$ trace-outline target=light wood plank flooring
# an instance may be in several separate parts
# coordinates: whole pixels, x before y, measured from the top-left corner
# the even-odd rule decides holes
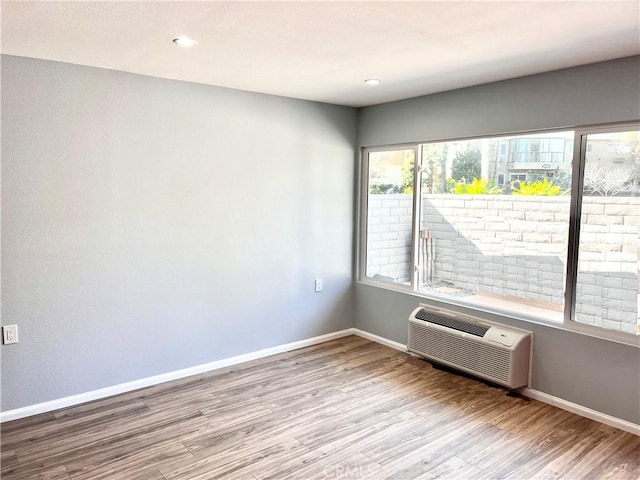
[[[503,390],[431,367],[428,363],[358,337],[345,338],[42,415],[6,423],[1,426],[2,479],[148,479],[171,480],[202,479],[450,479],[640,479],[640,438],[539,402],[507,396]]]

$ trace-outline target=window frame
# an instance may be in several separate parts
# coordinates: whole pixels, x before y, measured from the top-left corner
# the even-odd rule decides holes
[[[359,246],[357,268],[357,277],[359,281],[366,279],[366,283],[384,287],[388,282],[380,281],[366,275],[367,236],[368,226],[367,222],[368,214],[369,166],[368,157],[368,153],[409,150],[414,150],[415,154],[415,160],[413,182],[414,193],[418,187],[419,175],[419,168],[415,168],[421,163],[421,151],[419,142],[414,144],[403,144],[397,145],[366,148],[366,155],[363,148],[360,163],[359,196],[360,201],[359,210],[360,219],[358,223],[359,227],[358,232],[358,244]],[[417,211],[419,200],[416,195],[412,195],[413,197],[412,205],[411,262],[412,267],[411,276],[410,291],[414,290],[417,272],[416,267],[416,249],[414,246],[417,240],[416,235],[419,235],[419,226],[416,230],[416,222],[420,220],[417,215]]]
[[[633,130],[640,130],[640,121],[632,121],[608,124],[501,133],[481,136],[459,137],[444,139],[433,139],[417,142],[360,148],[358,192],[358,218],[356,231],[358,236],[356,262],[356,282],[363,284],[395,291],[446,304],[462,307],[470,310],[541,325],[640,348],[640,335],[611,330],[599,326],[582,323],[573,320],[576,306],[576,284],[578,272],[579,243],[585,164],[588,136],[600,133],[612,133]],[[420,166],[422,162],[422,146],[426,144],[537,134],[550,133],[569,130],[573,132],[572,180],[568,230],[563,322],[556,322],[522,312],[501,310],[434,295],[416,289],[418,268],[417,262],[420,213]],[[381,281],[366,276],[368,196],[369,184],[369,153],[384,151],[411,150],[415,150],[415,160],[413,184],[411,251],[412,272],[410,285],[406,285]]]

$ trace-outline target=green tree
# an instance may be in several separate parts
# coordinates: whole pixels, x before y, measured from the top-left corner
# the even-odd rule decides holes
[[[413,192],[414,177],[415,167],[415,155],[413,150],[409,150],[404,152],[402,169],[401,172],[401,183],[400,192],[407,194],[412,194]]]
[[[465,152],[458,152],[454,158],[452,164],[451,177],[457,182],[470,183],[475,178],[481,178],[481,154],[479,150],[470,150]]]
[[[413,181],[414,177],[415,163],[411,162],[405,161],[402,168],[401,179],[401,192],[408,194],[413,194]]]
[[[422,147],[422,158],[423,162],[422,181],[422,193],[443,193],[447,192],[446,181],[446,164],[447,144],[429,144]]]

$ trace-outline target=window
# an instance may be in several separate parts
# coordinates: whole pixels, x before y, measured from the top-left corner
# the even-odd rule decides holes
[[[509,140],[509,163],[558,163],[564,161],[567,150],[565,147],[565,138],[559,137],[548,137],[529,136],[523,137],[513,138]]]
[[[471,304],[495,306],[512,311],[527,311],[551,320],[561,321],[564,302],[564,273],[566,269],[566,243],[569,221],[571,162],[570,153],[564,164],[565,184],[554,189],[542,180],[527,183],[527,177],[536,173],[509,173],[510,184],[499,187],[500,169],[492,152],[495,146],[506,138],[486,138],[457,142],[462,146],[456,155],[449,155],[449,142],[422,144],[422,185],[420,200],[416,290],[446,299],[454,298]],[[445,166],[448,188],[436,190],[430,187],[434,175],[430,166],[439,162]],[[524,136],[509,139],[509,145],[522,145],[531,151],[539,147],[541,138]],[[559,140],[572,136],[573,132],[557,132]],[[544,188],[555,195],[538,196]],[[437,183],[443,184],[441,175]]]
[[[412,216],[413,212],[412,195],[413,191],[416,149],[408,149],[373,151],[368,154],[368,176],[367,189],[369,196],[367,215],[367,245],[366,276],[380,281],[410,284],[412,273]]]
[[[510,182],[514,183],[515,182],[519,183],[527,180],[527,175],[526,173],[522,174],[518,174],[511,173],[509,176]]]
[[[425,143],[393,148],[365,149],[363,159],[363,237],[361,241],[360,280],[418,293],[425,296],[478,309],[505,313],[525,319],[537,319],[598,333],[608,330],[637,335],[639,331],[638,279],[640,224],[640,136],[636,127],[620,129],[548,132],[543,134],[496,137]],[[530,164],[524,172],[520,163],[499,161],[504,145],[509,145],[509,156],[516,151],[531,157],[547,155],[548,164]]]
[[[607,151],[623,155],[622,157],[593,155],[588,149],[584,159],[584,173],[581,200],[575,306],[572,317],[575,321],[630,333],[638,334],[639,316],[639,286],[638,282],[640,261],[639,250],[640,226],[640,131],[630,131],[595,133],[585,135],[587,142],[608,144]]]

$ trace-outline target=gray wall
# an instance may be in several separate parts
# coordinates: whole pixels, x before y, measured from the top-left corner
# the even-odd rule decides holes
[[[2,324],[18,324],[20,344],[2,346],[2,411],[13,409],[221,359],[352,327],[353,198],[356,109],[347,108],[32,59],[2,56]],[[324,277],[324,293],[314,293],[314,278]]]
[[[360,109],[358,130],[360,146],[370,146],[537,129],[636,120],[640,119],[640,56],[623,59],[412,99]],[[534,357],[532,387],[537,390],[640,425],[640,349],[543,326],[485,315],[489,318],[534,331]],[[357,283],[355,290],[356,327],[398,342],[407,343],[407,319],[414,307],[425,300],[414,295],[394,292]]]
[[[636,120],[640,117],[640,90],[638,86],[640,78],[640,56],[605,62],[436,94],[359,109],[358,124],[359,146],[374,146],[516,132],[522,131]]]

